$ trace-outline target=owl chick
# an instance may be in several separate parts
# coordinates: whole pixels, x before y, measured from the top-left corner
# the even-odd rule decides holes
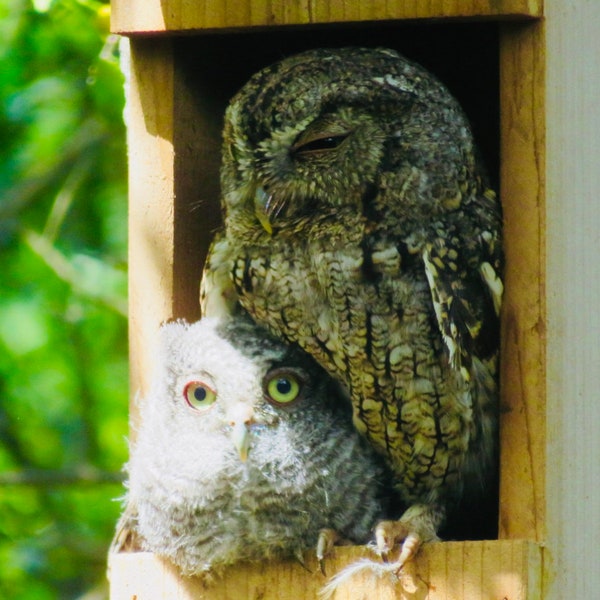
[[[496,476],[498,318],[502,294],[501,208],[494,192],[490,189],[465,115],[445,87],[424,69],[388,49],[344,48],[313,50],[287,58],[255,74],[230,102],[225,118],[221,179],[224,230],[214,241],[204,273],[201,296],[204,314],[225,314],[240,306],[281,340],[297,343],[345,387],[352,401],[354,425],[388,461],[405,512],[398,522],[382,523],[375,536],[382,554],[404,539],[398,568],[416,552],[421,542],[434,539],[447,514],[465,497],[472,501],[488,491]]]
[[[155,552],[176,564],[184,575],[213,576],[234,563],[298,555],[312,545],[321,560],[337,536],[356,542],[366,542],[383,509],[383,462],[354,430],[347,401],[342,398],[339,386],[304,352],[274,339],[248,319],[226,320],[204,319],[191,325],[180,321],[162,326],[158,366],[153,385],[140,407],[140,425],[128,466],[128,489],[126,505],[112,550],[118,550],[131,531],[140,541],[141,549]]]

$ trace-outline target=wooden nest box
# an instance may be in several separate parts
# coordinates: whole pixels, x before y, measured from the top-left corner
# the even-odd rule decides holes
[[[256,70],[288,54],[317,46],[361,45],[393,47],[441,77],[465,108],[502,201],[505,224],[505,293],[502,314],[501,400],[501,461],[498,540],[427,544],[399,581],[353,581],[352,589],[341,589],[336,598],[512,600],[592,598],[598,590],[597,545],[585,543],[588,528],[600,528],[600,514],[594,523],[584,499],[585,483],[593,475],[581,469],[586,460],[600,463],[597,426],[600,402],[589,401],[585,392],[599,393],[600,351],[591,331],[600,336],[598,300],[599,251],[597,242],[599,177],[584,159],[599,148],[600,110],[590,107],[586,85],[595,85],[594,102],[598,104],[600,76],[593,71],[599,52],[600,5],[589,1],[531,0],[389,0],[380,3],[357,0],[112,0],[112,31],[131,38],[127,109],[130,181],[130,328],[132,389],[145,391],[151,353],[159,323],[172,318],[198,319],[198,287],[204,255],[220,218],[218,176],[222,117],[228,99]],[[197,580],[179,578],[175,569],[149,553],[113,555],[110,567],[111,599],[313,599],[325,580],[290,561],[234,570],[223,581],[206,588]],[[364,548],[338,548],[330,566],[332,571],[364,554]]]

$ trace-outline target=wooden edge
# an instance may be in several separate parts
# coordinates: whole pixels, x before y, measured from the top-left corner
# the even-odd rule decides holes
[[[456,18],[505,18],[509,19],[538,18],[543,16],[543,0],[430,0],[426,2],[419,0],[389,0],[383,3],[342,0],[333,3],[328,0],[294,0],[278,3],[268,1],[222,0],[113,0],[111,14],[111,28],[113,32],[126,35],[139,33],[150,34],[169,32],[216,30],[256,27],[393,20]]]
[[[527,24],[507,24],[502,28],[500,53],[501,105],[501,194],[503,205],[506,265],[505,274],[505,292],[501,317],[502,327],[500,447],[501,451],[500,511],[499,537],[543,540],[545,535],[545,499],[546,437],[545,433],[546,387],[545,228],[545,108],[544,21]]]
[[[207,108],[187,97],[189,93],[175,68],[172,39],[137,38],[129,42],[129,59],[123,67],[128,73],[126,118],[128,131],[129,185],[129,316],[131,401],[130,422],[136,422],[136,395],[145,395],[153,371],[159,326],[166,321],[183,318],[191,322],[200,317],[199,294],[201,263],[220,212],[214,205],[209,216],[200,220],[196,215],[195,206],[209,206],[209,199],[199,195],[197,189],[210,187],[204,180],[213,181],[213,189],[218,183],[218,156],[207,157],[207,150],[197,151],[181,142],[182,129],[190,131],[200,147],[206,146],[212,149],[217,146],[219,120],[205,115]],[[204,144],[211,135],[214,139]]]
[[[174,242],[174,163],[175,151],[173,145],[174,116],[173,99],[174,77],[170,39],[158,40],[140,40],[130,44],[129,65],[124,70],[129,73],[126,89],[126,119],[128,134],[129,185],[129,323],[131,402],[130,421],[135,422],[136,407],[134,399],[138,393],[144,394],[152,369],[159,323],[172,317]]]
[[[372,561],[372,565],[351,576],[337,588],[333,600],[348,600],[362,598],[428,600],[458,599],[479,600],[499,599],[522,600],[540,600],[542,553],[541,546],[533,542],[520,540],[494,540],[496,541],[444,542],[428,544],[422,548],[415,561],[409,562],[398,577],[388,573],[376,573],[372,567],[380,568],[384,565],[365,547],[338,547],[326,563],[327,575],[331,576],[357,561],[366,559]],[[305,567],[295,560],[277,561],[256,565],[239,565],[227,569],[221,577],[208,584],[195,577],[181,577],[174,566],[151,553],[132,553],[128,554],[114,554],[109,557],[110,600],[156,600],[160,599],[195,600],[257,599],[266,600],[300,600],[315,599],[329,579],[320,573],[315,560],[307,553]]]

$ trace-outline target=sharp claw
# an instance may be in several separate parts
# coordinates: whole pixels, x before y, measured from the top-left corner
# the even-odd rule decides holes
[[[325,567],[325,561],[321,556],[318,561],[320,570],[323,576],[327,576],[326,570]]]
[[[320,570],[323,575],[326,575],[325,566],[325,559],[331,552],[336,543],[343,543],[344,541],[336,531],[332,529],[322,529],[319,533],[316,550],[316,556],[319,564]]]
[[[312,572],[306,564],[302,552],[298,551],[295,554],[296,558],[302,567],[303,568],[309,572],[313,573]]]
[[[324,558],[326,550],[326,546],[327,542],[324,538],[323,534],[320,534],[317,545],[316,552],[317,559],[318,559],[320,563]]]
[[[400,553],[395,563],[396,567],[395,573],[398,574],[402,569],[407,561],[411,560],[417,553],[422,543],[421,538],[415,534],[411,534],[405,538],[401,545]]]
[[[397,527],[396,523],[389,521],[383,521],[377,525],[375,532],[375,536],[377,552],[384,563],[389,562],[389,554],[395,543],[396,539],[396,535],[395,530]]]

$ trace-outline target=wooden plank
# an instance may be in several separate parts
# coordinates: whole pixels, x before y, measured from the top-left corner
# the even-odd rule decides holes
[[[544,0],[380,0],[376,2],[357,2],[353,0],[341,0],[335,3],[328,0],[292,0],[284,2],[273,2],[264,0],[112,0],[111,25],[114,32],[122,34],[151,33],[170,31],[226,29],[263,26],[313,24],[408,19],[456,18],[525,18],[542,16]]]
[[[152,370],[152,351],[157,330],[161,322],[172,317],[173,286],[174,210],[175,191],[174,187],[173,106],[174,77],[171,44],[165,40],[140,40],[131,47],[130,78],[127,91],[126,119],[128,130],[129,168],[129,301],[130,374],[133,399],[139,392],[144,393]],[[130,420],[135,422],[135,403],[132,402]]]
[[[600,534],[600,438],[600,314],[598,299],[600,295],[600,170],[597,165],[600,154],[600,72],[597,59],[600,54],[598,27],[600,20],[600,3],[596,1],[574,1],[548,0],[547,43],[547,234],[548,388],[547,421],[548,434],[547,505],[547,543],[550,556],[547,600],[597,597],[600,586],[600,552],[598,541]]]
[[[192,321],[200,317],[198,294],[203,258],[220,214],[217,197],[220,129],[220,118],[215,116],[209,95],[204,99],[190,99],[191,90],[175,67],[172,43],[167,39],[144,38],[131,40],[130,82],[128,83],[126,117],[128,129],[129,169],[129,324],[132,398],[144,393],[152,372],[156,333],[161,323],[174,318],[183,318]],[[135,401],[132,401],[130,420],[135,423]]]
[[[501,432],[500,537],[540,539],[544,538],[545,439],[545,233],[544,78],[544,36],[542,21],[534,23],[504,25],[501,37],[501,194],[504,212],[506,265],[502,323],[501,391],[502,397]]]
[[[388,575],[379,578],[369,571],[355,575],[338,588],[333,600],[352,600],[374,598],[381,600],[403,599],[408,600],[488,600],[492,598],[516,600],[540,600],[541,564],[541,548],[534,542],[504,540],[479,542],[446,542],[425,545],[414,562],[408,563],[398,579]],[[307,553],[305,569],[296,561],[281,561],[256,566],[240,565],[226,571],[221,579],[207,585],[196,578],[181,578],[172,565],[150,553],[111,555],[109,576],[111,588],[111,600],[159,600],[230,600],[249,599],[272,600],[314,600],[327,579],[317,569],[316,561]],[[340,547],[335,550],[335,556],[327,560],[327,571],[331,575],[360,558],[372,556],[365,547]]]

